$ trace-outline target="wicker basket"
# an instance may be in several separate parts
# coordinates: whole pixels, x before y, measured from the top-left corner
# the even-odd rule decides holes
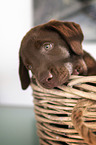
[[[64,85],[57,88],[51,89],[45,89],[38,85],[33,81],[31,85],[33,90],[34,102],[34,106],[35,114],[37,122],[37,130],[40,140],[40,144],[43,145],[67,145],[65,144],[72,145],[96,145],[96,76],[85,76],[87,77],[81,76],[71,76],[71,77],[67,85]]]

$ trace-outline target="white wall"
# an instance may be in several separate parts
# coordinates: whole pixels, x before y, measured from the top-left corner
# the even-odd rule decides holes
[[[83,49],[89,53],[90,53],[91,56],[95,58],[96,61],[96,42],[94,43],[90,42],[92,43],[83,43]]]
[[[24,106],[28,105],[28,106],[32,105],[32,92],[30,87],[27,91],[23,91],[21,88],[19,79],[18,74],[18,66],[19,62],[18,57],[18,53],[20,45],[21,40],[22,38],[28,30],[32,27],[33,17],[32,0],[7,0],[4,0],[0,1],[0,105],[26,105]]]

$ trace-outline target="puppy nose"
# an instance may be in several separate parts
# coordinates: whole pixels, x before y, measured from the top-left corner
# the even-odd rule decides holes
[[[53,77],[53,76],[49,71],[47,78],[46,77],[46,82],[49,82]]]
[[[40,82],[45,83],[46,83],[50,82],[53,77],[54,76],[50,73],[52,72],[43,72],[40,76]]]
[[[48,89],[49,88],[50,89],[54,87],[55,83],[53,74],[49,71],[45,72],[44,74],[44,72],[40,75],[41,77],[39,79],[39,83],[42,85],[40,86],[44,86],[43,87]]]

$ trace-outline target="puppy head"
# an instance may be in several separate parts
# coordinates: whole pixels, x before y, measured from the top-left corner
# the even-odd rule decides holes
[[[30,78],[28,72],[28,70],[32,70],[31,71],[41,85],[46,88],[53,88],[58,86],[61,85],[67,81],[68,81],[70,75],[73,74],[86,74],[87,70],[86,65],[82,58],[83,54],[82,46],[81,44],[83,40],[83,35],[79,25],[75,23],[71,22],[66,22],[56,21],[54,20],[42,25],[35,27],[28,32],[23,39],[21,45],[19,56],[20,61],[19,68],[19,72],[22,88],[25,89],[29,86],[30,82]]]

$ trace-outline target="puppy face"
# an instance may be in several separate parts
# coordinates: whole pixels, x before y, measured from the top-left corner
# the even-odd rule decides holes
[[[82,39],[83,41],[83,36],[80,28],[77,24],[69,22],[51,21],[45,24],[41,25],[40,25],[30,30],[23,39],[21,44],[20,53],[20,62],[19,71],[22,87],[24,89],[26,89],[30,83],[30,79],[28,74],[28,70],[31,70],[32,73],[40,84],[42,86],[49,89],[52,88],[56,87],[63,84],[64,83],[68,80],[71,74],[76,74],[74,75],[82,74],[82,75],[86,74],[87,70],[86,65],[82,58],[83,54],[83,51],[81,45]]]

